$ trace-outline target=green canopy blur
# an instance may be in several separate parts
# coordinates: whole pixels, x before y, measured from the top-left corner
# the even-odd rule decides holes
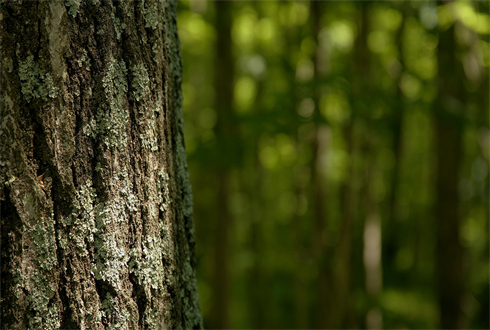
[[[489,1],[217,1],[195,0],[179,2],[179,34],[182,46],[185,136],[194,201],[198,285],[205,328],[366,328],[370,329],[489,328],[489,61]]]

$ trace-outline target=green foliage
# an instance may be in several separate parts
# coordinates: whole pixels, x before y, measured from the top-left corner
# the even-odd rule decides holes
[[[441,34],[453,27],[456,42],[453,48],[463,73],[454,73],[455,95],[465,95],[462,100],[450,100],[463,126],[463,157],[458,181],[460,204],[460,240],[465,249],[466,294],[474,303],[468,303],[467,327],[489,327],[485,312],[488,307],[488,165],[489,161],[488,84],[490,21],[487,2],[455,1],[445,4],[409,2],[321,2],[287,1],[233,2],[231,6],[231,49],[233,60],[232,108],[220,112],[216,80],[229,68],[223,60],[225,49],[216,47],[223,19],[217,16],[215,1],[180,1],[179,34],[182,43],[185,138],[191,182],[193,187],[198,263],[197,274],[205,326],[213,327],[216,319],[217,290],[216,246],[228,252],[230,293],[226,301],[230,308],[230,328],[324,328],[319,306],[330,303],[330,328],[367,328],[370,311],[380,311],[385,328],[437,328],[439,311],[436,280],[436,191],[437,145],[434,119],[439,110],[436,103],[442,83],[439,74],[455,69],[440,66],[438,55]],[[382,287],[373,295],[367,281],[368,240],[377,236]],[[219,218],[229,209],[231,221],[226,247],[219,245]],[[328,278],[329,295],[319,296],[321,277]],[[379,226],[369,232],[367,225],[374,216],[380,220]],[[222,185],[227,185],[226,197],[219,193]],[[324,214],[319,221],[318,209]],[[363,9],[366,20],[362,26]]]

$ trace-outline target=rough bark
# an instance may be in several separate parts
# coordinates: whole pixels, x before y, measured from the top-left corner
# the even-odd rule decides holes
[[[196,287],[191,195],[183,137],[180,44],[177,35],[175,2],[152,1],[126,2],[69,0],[65,1],[6,1],[1,3],[2,51],[1,88],[1,245],[1,328],[18,329],[131,329],[200,328],[202,324]]]

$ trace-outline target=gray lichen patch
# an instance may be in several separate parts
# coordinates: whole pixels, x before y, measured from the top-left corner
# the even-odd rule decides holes
[[[110,191],[117,192],[113,197],[100,208],[101,210],[97,219],[97,225],[99,232],[96,237],[95,244],[96,251],[95,256],[95,263],[92,264],[92,270],[96,278],[109,282],[114,288],[121,289],[121,274],[126,271],[129,259],[129,254],[126,247],[127,243],[121,235],[115,235],[114,229],[119,223],[128,224],[130,214],[137,211],[137,207],[138,201],[132,190],[133,186],[129,179],[126,171],[122,171],[113,176],[110,183],[111,188]]]
[[[12,73],[13,71],[13,60],[10,58],[5,58],[4,61],[5,64],[6,62],[6,65],[8,73]]]
[[[81,2],[81,0],[67,0],[65,3],[65,7],[66,5],[69,9],[68,10],[68,14],[72,16],[72,17],[76,17],[78,13]]]
[[[106,226],[112,223],[123,222],[127,222],[128,220],[129,213],[137,211],[138,200],[133,192],[133,185],[129,180],[127,171],[123,170],[114,174],[110,180],[110,191],[115,192],[108,203],[105,210],[106,218],[102,223]]]
[[[40,69],[38,64],[34,60],[34,55],[30,55],[24,60],[19,63],[19,76],[21,84],[21,90],[27,102],[29,102],[34,98],[40,98],[45,101],[46,101],[48,97],[55,98],[58,92],[58,88],[53,85],[53,81],[49,73],[46,73]]]
[[[53,219],[47,218],[49,219],[42,219],[33,226],[29,231],[29,235],[33,241],[36,246],[36,250],[38,255],[38,260],[40,260],[40,268],[46,270],[50,270],[57,265],[54,224]]]
[[[125,97],[127,90],[127,83],[126,78],[127,74],[127,70],[125,62],[123,60],[119,61],[113,58],[109,62],[107,67],[107,71],[103,79],[103,85],[106,95],[109,99],[111,103],[111,107],[119,107],[122,103]]]
[[[56,306],[49,306],[49,302],[56,292],[56,288],[53,282],[47,278],[44,272],[34,269],[31,274],[30,278],[34,284],[32,288],[28,289],[29,293],[28,297],[29,301],[29,306],[34,315],[35,316],[29,318],[29,324],[32,329],[59,329],[59,316]]]
[[[85,67],[87,71],[90,71],[91,67],[91,62],[87,52],[85,49],[83,49],[81,54],[77,60],[76,61],[78,65],[80,68]]]
[[[49,301],[55,293],[53,285],[46,287],[47,282],[43,275],[38,272],[34,272],[33,277],[36,288],[31,292],[29,292],[29,301],[31,310],[35,313],[35,316],[29,318],[29,327],[32,329],[40,329],[55,330],[60,328],[60,315],[57,305],[49,306]]]
[[[170,194],[168,186],[169,186],[169,178],[168,173],[161,169],[159,172],[157,183],[158,199],[159,210],[163,212],[166,211],[169,205],[170,198]]]
[[[161,317],[158,316],[159,308],[155,307],[151,309],[147,315],[146,321],[145,322],[147,326],[146,328],[149,329],[167,329],[166,325],[162,322]]]
[[[152,117],[147,120],[146,130],[145,128],[144,133],[140,134],[141,143],[143,148],[145,148],[149,149],[153,152],[159,151],[158,150],[158,143],[157,139],[156,134],[155,120],[153,114]]]
[[[40,261],[40,269],[32,269],[30,279],[33,284],[28,290],[29,308],[35,316],[29,317],[29,323],[32,329],[59,329],[59,314],[56,306],[50,306],[50,301],[56,293],[56,287],[49,275],[56,264],[56,257],[55,253],[53,254],[45,244],[36,245],[42,250],[39,254],[42,259],[46,260],[46,264],[43,265],[42,261]],[[37,239],[43,240],[39,236]],[[51,243],[55,246],[54,242]]]
[[[102,316],[110,322],[110,323],[106,329],[110,330],[129,329],[131,328],[131,316],[129,312],[124,305],[119,301],[118,297],[114,297],[108,292],[102,302]]]
[[[125,149],[127,142],[127,135],[126,130],[129,119],[129,112],[127,104],[126,95],[128,88],[126,77],[127,75],[127,70],[124,60],[118,61],[114,58],[109,61],[106,73],[102,80],[103,86],[108,103],[99,106],[97,117],[96,134],[102,134],[104,142],[107,146],[114,147],[121,151]]]
[[[16,179],[16,177],[10,174],[8,177],[10,178],[6,181],[3,183],[7,186],[10,186]]]
[[[109,233],[98,235],[95,241],[96,254],[95,257],[95,263],[92,263],[92,270],[96,279],[103,280],[109,283],[114,289],[121,290],[121,275],[127,268],[127,264],[129,260],[129,255],[124,246],[124,242],[113,232]]]
[[[144,100],[150,92],[150,85],[149,87],[150,81],[149,76],[144,64],[140,63],[132,67],[132,72],[133,78],[132,85],[134,96],[137,101]]]
[[[77,191],[72,203],[72,214],[60,222],[67,231],[68,235],[62,230],[58,231],[59,247],[66,248],[73,245],[80,256],[87,256],[89,251],[94,247],[94,261],[92,265],[92,270],[96,279],[107,281],[110,285],[117,289],[121,289],[121,273],[126,271],[129,258],[129,254],[126,247],[127,241],[120,235],[116,235],[116,226],[120,223],[127,223],[131,212],[135,212],[138,201],[132,190],[133,186],[129,180],[127,172],[123,171],[115,174],[110,180],[110,191],[117,192],[105,203],[100,201],[90,179]]]
[[[68,237],[72,243],[76,246],[81,256],[86,256],[88,252],[88,244],[93,244],[94,240],[94,235],[99,231],[96,227],[96,218],[100,212],[101,207],[96,196],[95,190],[92,186],[92,182],[89,178],[86,183],[77,191],[72,203],[72,214],[66,219],[62,219],[62,225],[67,226],[72,226]],[[67,237],[60,232],[59,233],[59,242],[62,247],[68,245]]]
[[[121,289],[121,274],[126,271],[129,258],[129,254],[126,247],[127,241],[120,235],[115,235],[114,229],[119,223],[128,224],[130,213],[135,212],[138,201],[132,190],[133,186],[129,181],[127,172],[123,171],[115,174],[110,181],[111,191],[117,192],[110,200],[100,207],[101,210],[97,219],[97,225],[99,232],[96,237],[95,244],[96,251],[95,256],[95,263],[92,264],[92,269],[97,279],[107,280],[114,288]]]
[[[87,136],[91,136],[92,138],[96,138],[97,134],[97,123],[95,119],[93,118],[91,118],[88,124],[86,124],[83,128],[83,134],[85,134]]]
[[[142,1],[141,4],[141,8],[144,15],[145,23],[145,27],[154,29],[155,30],[158,28],[164,15],[161,15],[159,10],[158,9],[158,2],[160,1]]]
[[[117,40],[121,40],[121,36],[123,31],[125,30],[126,26],[124,22],[120,22],[122,21],[117,17],[116,18],[114,13],[113,12],[114,26]]]
[[[59,312],[56,306],[50,304],[51,299],[55,296],[57,291],[55,277],[52,271],[57,265],[56,246],[55,238],[54,221],[51,215],[47,217],[41,207],[38,193],[28,193],[24,197],[24,204],[26,207],[27,215],[30,220],[24,224],[27,233],[27,237],[24,244],[28,245],[32,244],[30,251],[35,254],[34,262],[27,262],[23,267],[22,273],[24,277],[21,281],[28,294],[27,295],[30,311],[28,319],[28,323],[31,328],[58,329],[60,325],[59,322]]]
[[[129,266],[132,273],[136,275],[140,285],[149,286],[154,289],[162,289],[163,287],[165,270],[162,261],[163,244],[161,238],[158,236],[155,237],[149,236],[142,242],[142,247],[134,248],[130,251],[131,259]]]

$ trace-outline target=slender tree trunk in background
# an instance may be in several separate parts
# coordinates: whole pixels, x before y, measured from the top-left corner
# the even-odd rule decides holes
[[[298,175],[295,172],[294,177],[294,187],[295,209],[293,210],[292,225],[294,232],[295,261],[298,266],[298,270],[295,274],[294,285],[295,322],[295,328],[300,329],[305,329],[309,327],[308,302],[308,281],[304,267],[307,254],[304,244],[304,237],[302,225],[302,217],[300,216],[301,198],[304,190],[300,187]]]
[[[267,310],[268,305],[264,303],[270,298],[264,295],[265,290],[264,285],[264,273],[262,264],[263,236],[261,224],[266,216],[264,213],[266,207],[263,202],[263,198],[255,198],[257,195],[262,196],[263,171],[258,158],[258,144],[255,142],[254,155],[255,155],[253,168],[255,173],[250,173],[244,178],[252,182],[244,182],[243,186],[248,186],[248,192],[250,204],[250,249],[253,255],[253,264],[248,276],[248,292],[249,302],[248,309],[252,328],[257,329],[262,329],[267,328],[266,322]]]
[[[363,258],[365,273],[365,282],[368,301],[368,311],[366,317],[366,329],[383,329],[383,323],[381,310],[378,305],[378,301],[382,290],[382,257],[381,253],[382,243],[382,238],[381,221],[377,203],[373,198],[372,193],[373,178],[375,174],[375,158],[373,155],[373,140],[377,137],[373,132],[366,137],[364,148],[364,158],[366,161],[366,184],[364,196],[365,212],[364,232],[363,237],[364,242],[363,253]]]
[[[363,2],[359,3],[358,35],[355,41],[353,62],[352,67],[352,91],[353,93],[352,112],[350,117],[343,128],[344,139],[346,143],[349,157],[349,162],[347,166],[347,174],[345,180],[340,187],[341,225],[339,241],[339,252],[335,255],[334,264],[339,269],[336,273],[334,283],[340,283],[335,288],[337,293],[335,297],[342,306],[342,313],[340,319],[340,324],[336,327],[345,327],[354,328],[358,326],[354,311],[351,303],[353,298],[352,296],[353,286],[351,275],[351,269],[353,261],[354,235],[354,227],[355,219],[359,216],[356,211],[359,205],[358,192],[354,186],[359,174],[354,163],[355,156],[359,152],[359,148],[357,138],[359,134],[358,124],[358,116],[361,111],[360,106],[364,106],[357,101],[362,99],[367,87],[367,82],[369,71],[369,53],[367,45],[368,25],[368,17],[367,4]]]
[[[323,66],[321,62],[328,61],[319,50],[321,47],[318,43],[318,34],[321,28],[322,2],[316,1],[310,2],[312,18],[314,35],[317,44],[317,48],[314,60],[314,95],[312,95],[314,106],[313,118],[315,126],[314,131],[314,136],[312,140],[311,147],[313,151],[313,155],[311,165],[313,188],[313,202],[315,222],[315,245],[314,243],[315,254],[320,255],[325,252],[325,243],[324,239],[326,227],[325,192],[325,170],[326,134],[326,127],[320,123],[321,114],[319,108],[319,100],[321,93],[319,81],[324,73],[320,68]]]
[[[365,287],[367,295],[366,329],[377,329],[382,328],[382,314],[378,306],[378,300],[382,287],[382,265],[381,261],[382,241],[382,226],[378,206],[372,195],[372,189],[374,173],[376,169],[376,159],[374,155],[376,139],[376,133],[373,128],[368,125],[361,125],[364,117],[369,117],[368,110],[370,104],[368,104],[369,96],[373,91],[371,87],[370,54],[367,44],[367,39],[369,31],[369,3],[361,2],[360,7],[359,34],[355,43],[355,55],[353,87],[354,97],[365,101],[357,102],[354,111],[359,113],[359,121],[354,122],[351,129],[362,137],[360,155],[362,160],[363,178],[363,184],[361,193],[364,211],[362,215],[363,233],[363,244],[362,248],[365,282]],[[344,212],[351,212],[352,207],[348,210],[344,209]],[[355,149],[351,146],[351,156]],[[349,136],[345,139],[349,142]]]
[[[435,119],[437,158],[437,196],[435,210],[437,225],[437,277],[439,293],[440,321],[440,327],[446,329],[453,329],[464,328],[463,317],[461,305],[464,292],[463,263],[463,251],[460,244],[459,223],[460,214],[458,193],[459,171],[462,154],[462,141],[464,102],[465,92],[461,82],[465,78],[461,62],[457,59],[457,47],[455,37],[455,23],[450,28],[440,33],[437,53],[439,70],[438,75],[439,92],[435,105]]]
[[[195,263],[192,215],[192,198],[188,178],[183,136],[180,45],[177,35],[175,2],[50,1],[46,2],[22,2],[6,1],[1,3],[2,70],[1,75],[1,244],[1,264],[2,328],[19,329],[131,329],[200,328],[202,324],[193,267]]]
[[[294,262],[297,266],[297,270],[294,274],[294,316],[295,322],[294,327],[300,329],[311,328],[312,318],[309,312],[310,295],[309,292],[311,282],[309,281],[308,266],[312,259],[311,252],[309,245],[311,234],[305,234],[305,219],[302,208],[303,197],[307,194],[307,188],[304,183],[304,173],[308,171],[309,164],[295,164],[292,170],[294,198],[294,204],[291,222],[294,233]],[[282,34],[284,46],[284,51],[281,55],[281,62],[285,72],[294,78],[297,69],[290,59],[290,55],[294,48],[297,31],[289,26],[287,26],[284,34]],[[287,108],[292,112],[291,116],[297,116],[295,105],[299,103],[299,96],[297,92],[297,86],[294,79],[289,80],[287,104],[292,104],[293,106]],[[298,153],[301,148],[303,143],[299,140],[298,130],[300,123],[289,134],[294,137],[295,148]],[[279,7],[285,8],[288,2],[281,2]]]
[[[213,285],[214,301],[212,308],[212,317],[210,321],[210,328],[223,329],[230,328],[230,323],[229,316],[230,312],[229,307],[230,303],[229,254],[229,236],[231,215],[229,209],[229,173],[222,169],[224,167],[218,167],[222,170],[218,174],[218,188],[217,203],[218,207],[217,218],[217,223],[215,231],[215,260]]]
[[[327,203],[325,187],[326,187],[326,157],[329,141],[329,129],[320,121],[321,117],[319,106],[319,101],[322,93],[320,80],[326,75],[326,67],[328,63],[326,51],[320,44],[318,39],[318,35],[321,29],[321,18],[326,3],[318,1],[310,1],[310,11],[312,26],[313,37],[317,45],[313,59],[314,67],[313,93],[312,98],[314,103],[313,122],[315,126],[311,146],[313,154],[310,167],[311,167],[313,191],[313,210],[315,226],[314,233],[313,255],[317,261],[319,271],[317,281],[318,325],[321,329],[335,324],[334,320],[338,318],[338,313],[334,312],[336,306],[333,302],[331,291],[329,287],[329,276],[331,263],[330,256],[326,243],[325,238],[329,229],[327,225],[327,215],[326,207]]]
[[[245,187],[250,207],[249,217],[250,225],[250,230],[249,247],[253,255],[253,264],[247,278],[248,304],[248,311],[250,320],[251,328],[258,329],[268,328],[267,309],[269,305],[267,302],[271,297],[264,295],[266,288],[264,287],[265,275],[262,259],[264,259],[261,253],[264,247],[263,229],[262,225],[267,217],[266,213],[267,208],[264,204],[263,188],[264,176],[264,169],[260,162],[259,155],[260,151],[258,138],[254,136],[250,142],[251,148],[251,157],[252,165],[243,167],[242,171],[241,186]],[[259,79],[255,104],[255,111],[260,111],[263,109],[262,104],[264,93],[263,81]],[[252,171],[247,171],[248,167]]]
[[[399,186],[400,178],[401,161],[403,145],[402,140],[402,127],[405,108],[405,101],[401,87],[401,79],[405,67],[403,43],[406,18],[406,9],[402,7],[402,21],[396,35],[396,43],[399,55],[399,72],[395,67],[394,71],[398,75],[396,79],[396,88],[395,97],[396,107],[392,110],[394,111],[392,119],[393,143],[394,163],[391,178],[391,190],[388,198],[389,202],[388,208],[388,219],[384,236],[392,241],[386,243],[385,249],[390,249],[388,256],[394,259],[395,255],[397,235],[397,223],[398,219],[397,208],[397,195]],[[393,260],[387,260],[388,264],[392,264]]]
[[[233,126],[233,112],[234,64],[232,52],[231,27],[232,21],[231,10],[232,2],[226,1],[215,1],[216,13],[216,29],[217,33],[215,61],[216,72],[215,83],[215,102],[217,114],[217,123],[215,127],[215,132],[221,154],[232,157],[231,151],[233,147],[230,143],[230,137],[234,135]],[[210,320],[209,327],[220,329],[230,328],[230,312],[229,308],[230,302],[229,247],[229,238],[232,216],[229,209],[230,175],[228,159],[217,159],[216,178],[218,185],[218,193],[216,202],[217,210],[215,245],[215,258],[213,288],[214,298],[211,315],[215,318]]]
[[[337,252],[334,258],[334,264],[337,269],[336,276],[334,280],[336,284],[335,289],[337,293],[336,298],[332,303],[334,305],[336,300],[341,307],[339,318],[340,324],[336,327],[355,327],[350,319],[353,309],[350,303],[352,298],[351,268],[352,258],[352,236],[354,204],[353,200],[352,175],[354,174],[352,162],[347,167],[347,182],[341,185],[340,190],[341,224],[339,240]],[[351,121],[345,129],[345,135],[348,155],[352,158],[353,152],[353,126]]]

